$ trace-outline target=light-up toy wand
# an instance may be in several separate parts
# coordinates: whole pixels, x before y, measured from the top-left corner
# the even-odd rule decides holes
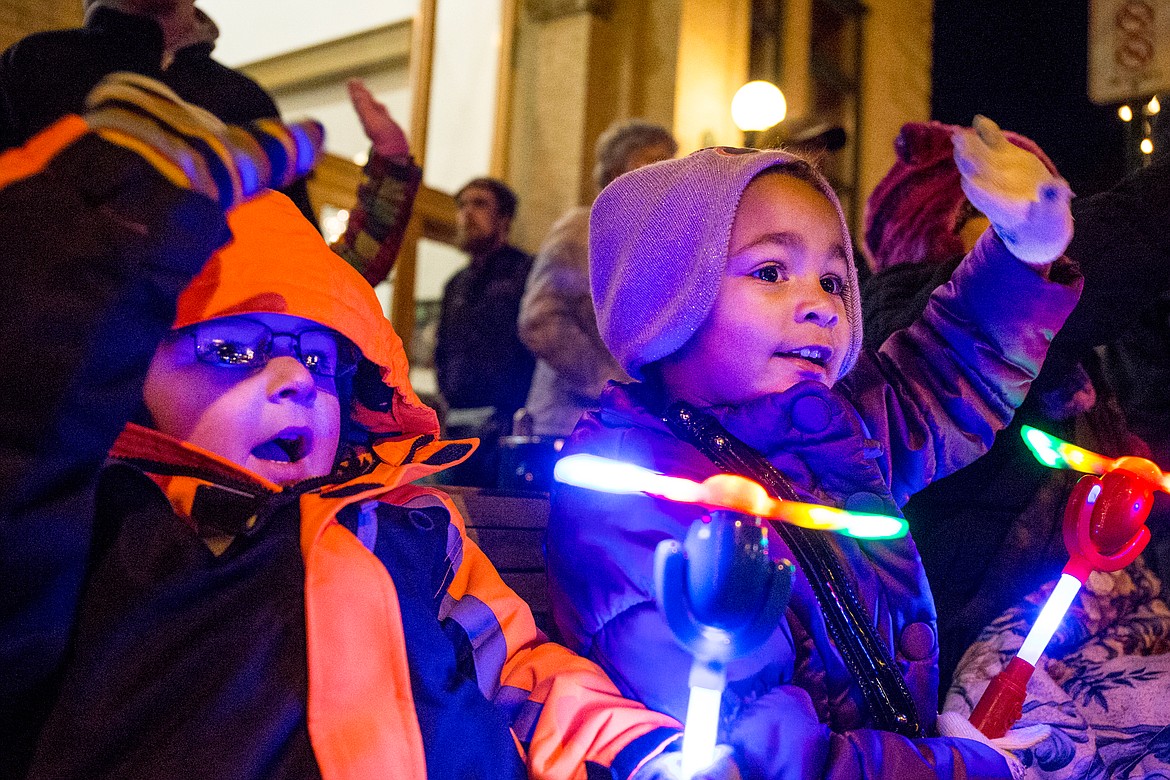
[[[554,479],[564,483],[603,492],[621,494],[642,494],[679,503],[695,504],[711,510],[722,509],[811,529],[832,531],[860,539],[892,539],[904,537],[908,531],[908,524],[903,518],[885,515],[853,512],[826,506],[773,499],[762,486],[748,478],[733,474],[716,474],[700,483],[686,478],[668,476],[637,465],[589,454],[573,454],[560,459],[554,469]]]
[[[1023,426],[1022,435],[1039,462],[1054,468],[1067,468],[1088,473],[1075,486],[1066,506],[1063,523],[1063,537],[1070,556],[1060,578],[1015,657],[990,683],[971,715],[970,722],[990,739],[1002,737],[1021,717],[1027,681],[1077,593],[1093,571],[1113,572],[1128,566],[1150,541],[1150,531],[1143,525],[1152,507],[1154,490],[1167,491],[1170,482],[1157,465],[1146,459],[1133,456],[1111,459],[1070,444],[1029,426]]]
[[[768,554],[768,519],[870,539],[904,537],[908,527],[902,518],[849,512],[828,507],[773,499],[760,484],[739,475],[718,474],[702,482],[664,475],[635,465],[579,453],[560,459],[553,472],[557,481],[609,493],[640,494],[701,506],[712,511],[691,524],[685,541],[663,540],[655,552],[655,588],[659,605],[674,636],[694,656],[689,679],[690,690],[682,752],[682,778],[688,780],[713,762],[717,738],[719,711],[728,662],[752,653],[772,634],[781,619],[789,599],[794,568],[789,561],[772,562]]]

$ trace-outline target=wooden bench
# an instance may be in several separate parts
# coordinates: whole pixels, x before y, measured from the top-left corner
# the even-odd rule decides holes
[[[544,543],[549,513],[549,500],[546,493],[510,492],[469,487],[443,485],[442,489],[450,495],[466,520],[468,534],[480,547],[495,566],[505,583],[529,604],[538,627],[552,638],[557,637],[551,616],[544,557]]]

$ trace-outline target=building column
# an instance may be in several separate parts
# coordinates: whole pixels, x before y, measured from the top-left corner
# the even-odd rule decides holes
[[[592,178],[595,140],[615,120],[637,116],[673,127],[680,0],[664,0],[648,3],[635,0],[524,0],[518,13],[512,53],[512,104],[504,175],[520,195],[520,207],[513,233],[514,243],[535,251],[553,221],[570,208],[590,201],[595,194]]]

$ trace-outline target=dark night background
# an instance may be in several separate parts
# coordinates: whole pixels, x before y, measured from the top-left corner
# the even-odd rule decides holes
[[[1047,152],[1078,195],[1087,195],[1108,187],[1126,173],[1127,126],[1117,117],[1116,106],[1095,106],[1087,97],[1088,0],[936,0],[934,7],[934,51],[932,117],[942,122],[968,125],[975,113],[982,113],[1006,128],[1031,137]]]

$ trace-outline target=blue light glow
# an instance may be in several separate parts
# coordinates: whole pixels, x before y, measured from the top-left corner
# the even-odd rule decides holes
[[[304,128],[296,123],[287,127],[295,144],[297,152],[297,157],[295,161],[297,175],[303,175],[311,169],[316,157],[312,142]]]

